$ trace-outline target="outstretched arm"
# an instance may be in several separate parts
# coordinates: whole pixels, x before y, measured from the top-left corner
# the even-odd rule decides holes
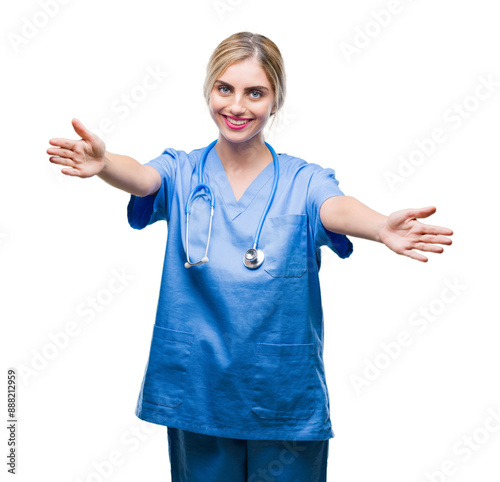
[[[438,253],[442,253],[444,248],[436,244],[451,245],[452,241],[447,237],[453,234],[452,229],[421,223],[416,219],[430,217],[436,210],[435,206],[418,209],[406,209],[395,212],[388,216],[378,213],[351,196],[334,196],[326,200],[322,205],[320,211],[320,216],[322,223],[327,230],[341,234],[349,235],[383,243],[395,252],[426,263],[428,258],[415,251],[416,250]]]

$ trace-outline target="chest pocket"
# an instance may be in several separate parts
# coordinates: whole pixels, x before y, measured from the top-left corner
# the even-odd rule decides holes
[[[265,271],[272,277],[299,277],[303,275],[307,268],[307,218],[306,214],[288,214],[284,215],[266,218],[263,231],[266,239],[264,248],[265,258],[263,266]]]

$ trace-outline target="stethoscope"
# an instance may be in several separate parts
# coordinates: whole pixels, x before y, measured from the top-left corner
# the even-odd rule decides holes
[[[208,250],[210,239],[214,209],[215,197],[210,186],[203,183],[203,171],[205,162],[209,152],[217,142],[215,139],[204,151],[199,166],[198,177],[199,183],[191,192],[188,198],[185,209],[186,215],[186,237],[185,235],[187,261],[184,266],[188,268],[208,262]],[[191,262],[189,258],[189,219],[192,201],[197,192],[202,189],[206,189],[210,197],[210,218],[207,242],[204,257],[199,261],[195,263]],[[257,248],[263,224],[273,200],[276,192],[279,176],[279,166],[277,154],[266,141],[265,144],[271,152],[273,156],[274,168],[274,180],[270,195],[260,220],[254,239],[253,247],[248,249],[243,256],[243,262],[246,267],[250,269],[255,269],[261,266],[264,260],[264,255],[263,251]]]

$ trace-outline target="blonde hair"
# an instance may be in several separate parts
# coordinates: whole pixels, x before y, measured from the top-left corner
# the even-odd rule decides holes
[[[262,35],[249,32],[240,32],[232,35],[221,42],[213,52],[209,60],[206,71],[206,76],[203,87],[203,92],[205,100],[208,106],[210,100],[211,92],[216,81],[226,70],[233,63],[254,57],[257,60],[265,72],[274,92],[274,100],[275,114],[280,110],[284,103],[286,92],[286,77],[283,58],[276,44],[266,37]],[[274,115],[273,122],[276,117]]]

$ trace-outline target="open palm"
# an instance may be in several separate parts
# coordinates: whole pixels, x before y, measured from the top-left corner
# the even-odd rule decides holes
[[[380,233],[380,240],[388,247],[395,252],[423,262],[427,262],[428,258],[414,251],[416,249],[422,251],[438,253],[444,252],[442,247],[435,244],[451,245],[452,241],[447,237],[453,234],[452,230],[444,227],[428,225],[418,221],[417,218],[425,218],[431,215],[436,211],[436,207],[428,207],[419,209],[407,209],[394,212],[387,219],[386,223]]]
[[[99,173],[104,167],[106,150],[104,142],[90,131],[86,129],[79,120],[73,118],[72,123],[75,132],[82,138],[79,140],[75,140],[54,138],[49,140],[49,143],[59,147],[47,149],[47,153],[54,155],[48,159],[50,162],[69,167],[61,170],[63,174],[85,178],[93,176]]]

